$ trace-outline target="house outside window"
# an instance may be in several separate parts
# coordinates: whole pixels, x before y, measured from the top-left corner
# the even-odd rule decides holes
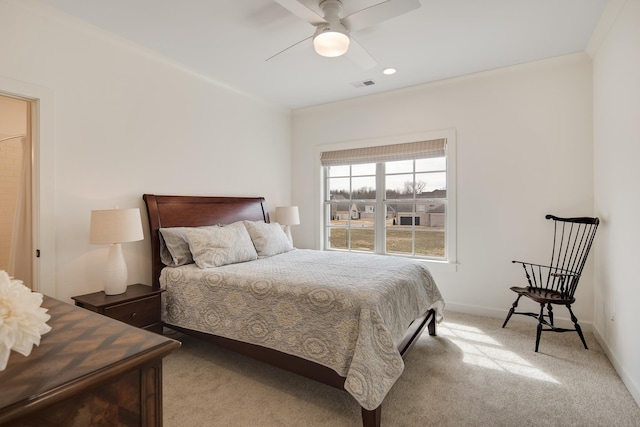
[[[455,201],[451,212],[451,180],[454,151],[445,138],[431,140],[322,152],[324,209],[323,220],[323,249],[364,252],[413,257],[429,260],[455,262]]]

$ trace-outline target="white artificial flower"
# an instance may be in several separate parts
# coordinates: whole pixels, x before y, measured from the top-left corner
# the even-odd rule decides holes
[[[4,271],[0,269],[0,372],[6,368],[11,350],[15,351],[25,356],[29,356],[34,345],[39,346],[41,335],[50,331],[51,327],[45,323],[52,317],[46,313],[47,309],[40,307],[43,300],[42,294],[33,292],[19,280],[14,280]]]

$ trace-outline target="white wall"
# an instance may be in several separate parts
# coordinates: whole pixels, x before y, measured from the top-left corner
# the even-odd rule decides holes
[[[513,258],[542,262],[550,256],[552,228],[543,216],[549,212],[562,216],[580,216],[593,214],[591,61],[585,53],[568,56],[421,86],[394,92],[297,110],[293,113],[293,202],[300,206],[302,224],[293,228],[294,238],[298,247],[319,248],[315,232],[320,213],[316,177],[319,165],[315,150],[318,145],[351,140],[427,132],[455,127],[457,138],[457,226],[458,272],[432,271],[450,309],[504,317],[514,297],[508,286],[522,283],[521,270],[510,263]],[[576,314],[587,329],[593,319],[592,269],[589,265],[577,293]],[[565,310],[557,309],[557,316],[568,318]]]
[[[594,153],[595,209],[603,222],[596,243],[595,286],[595,329],[610,359],[637,402],[640,402],[640,342],[638,338],[640,291],[637,262],[640,227],[638,216],[640,209],[640,198],[638,188],[640,181],[640,169],[637,164],[640,157],[640,0],[635,0],[614,1],[608,11],[613,15],[593,59],[594,101]]]
[[[53,119],[52,137],[41,140],[43,153],[55,145],[55,156],[41,158],[45,169],[53,171],[53,196],[46,194],[42,197],[54,202],[44,222],[53,225],[40,231],[43,240],[53,240],[52,251],[43,251],[43,257],[54,258],[54,277],[43,277],[48,293],[63,300],[71,296],[102,289],[101,279],[107,248],[88,244],[90,210],[116,207],[141,207],[146,241],[123,244],[131,282],[150,283],[150,251],[142,193],[173,194],[265,196],[271,209],[290,202],[291,151],[290,112],[210,81],[126,42],[30,0],[0,1],[0,92],[8,90],[2,82],[17,81],[48,89],[55,100],[44,114]]]

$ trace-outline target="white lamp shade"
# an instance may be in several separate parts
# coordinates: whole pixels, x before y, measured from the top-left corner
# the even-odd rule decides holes
[[[287,206],[285,207],[276,207],[275,217],[277,222],[282,225],[296,225],[300,224],[299,213],[297,206]]]
[[[116,295],[126,292],[127,286],[127,269],[120,243],[138,241],[144,239],[141,221],[140,212],[138,208],[124,209],[98,210],[91,211],[90,244],[110,244],[109,252],[104,273],[104,290],[106,295]]]
[[[142,228],[140,212],[139,208],[132,208],[128,209],[95,210],[91,212],[90,241],[91,244],[108,244],[130,242],[142,240],[144,237]]]

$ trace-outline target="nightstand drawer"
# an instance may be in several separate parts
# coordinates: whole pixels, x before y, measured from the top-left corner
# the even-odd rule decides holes
[[[161,305],[160,295],[156,295],[149,297],[111,306],[105,308],[104,313],[107,316],[124,322],[133,326],[143,327],[160,321],[160,303]]]

